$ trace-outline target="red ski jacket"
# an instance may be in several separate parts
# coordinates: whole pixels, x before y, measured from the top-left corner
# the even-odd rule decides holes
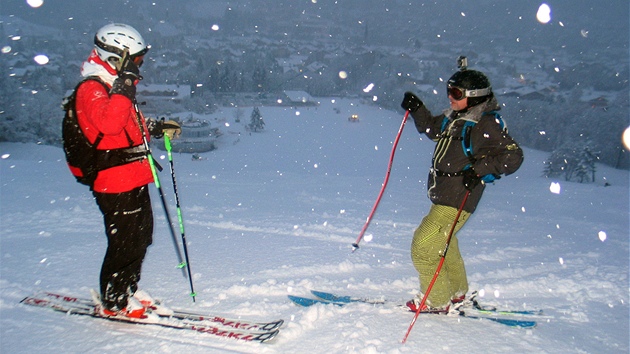
[[[145,120],[140,111],[136,111],[130,99],[120,94],[114,94],[110,96],[101,83],[94,80],[87,80],[78,88],[76,96],[76,109],[79,125],[90,142],[94,142],[99,132],[105,134],[97,147],[98,150],[104,150],[120,148],[126,148],[143,144],[143,130],[149,140],[150,139]],[[154,181],[148,160],[146,158],[132,162],[100,171],[94,183],[93,191],[103,193],[117,193],[126,192]],[[142,127],[140,127],[138,120],[142,121]]]

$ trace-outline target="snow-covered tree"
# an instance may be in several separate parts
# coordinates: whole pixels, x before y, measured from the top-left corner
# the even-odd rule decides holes
[[[263,130],[264,128],[265,123],[260,112],[258,107],[255,107],[252,112],[249,125],[248,126],[250,130],[255,132]]]
[[[587,139],[583,144],[575,143],[571,143],[553,151],[549,158],[545,162],[544,172],[543,173],[545,177],[563,177],[567,181],[573,181],[581,183],[589,183],[595,181],[596,163],[598,159],[597,153],[593,151],[591,140]]]

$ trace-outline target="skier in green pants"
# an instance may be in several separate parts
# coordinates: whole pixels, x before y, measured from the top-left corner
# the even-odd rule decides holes
[[[500,108],[487,77],[481,72],[468,69],[465,57],[459,57],[460,70],[447,81],[447,93],[451,108],[434,117],[417,96],[410,92],[405,93],[401,107],[410,112],[418,132],[437,142],[428,179],[428,195],[433,205],[415,232],[411,247],[411,257],[414,265],[419,274],[421,292],[425,293],[435,273],[445,248],[452,226],[456,222],[444,263],[421,311],[434,311],[447,313],[452,303],[462,302],[468,290],[468,285],[464,263],[460,253],[456,234],[464,225],[479,203],[486,184],[505,175],[513,174],[520,166],[523,160],[523,152],[509,134],[498,112]],[[421,296],[408,302],[407,306],[415,313],[421,302]],[[458,218],[458,212],[468,192],[469,193]]]

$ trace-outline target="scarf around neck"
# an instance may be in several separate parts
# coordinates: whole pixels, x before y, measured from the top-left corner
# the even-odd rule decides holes
[[[118,76],[115,69],[113,68],[107,63],[101,60],[101,58],[97,55],[96,50],[92,50],[88,58],[82,65],[81,69],[81,73],[82,77],[97,76],[106,83],[110,86],[112,86],[114,81]]]

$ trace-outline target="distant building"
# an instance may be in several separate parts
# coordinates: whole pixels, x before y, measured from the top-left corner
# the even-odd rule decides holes
[[[316,100],[305,91],[283,91],[282,102],[287,105],[298,106],[312,106],[318,104]]]
[[[137,85],[137,95],[147,100],[171,100],[176,102],[180,102],[185,99],[189,99],[191,95],[191,85],[180,85],[158,84],[143,84],[141,83]]]
[[[589,100],[588,102],[591,107],[594,108],[600,107],[601,108],[607,108],[609,104],[609,102],[607,98],[602,96],[595,98]]]
[[[223,133],[217,128],[212,128],[209,122],[204,120],[191,117],[186,120],[174,119],[180,123],[182,131],[180,138],[171,141],[172,151],[180,153],[198,153],[210,151],[216,149],[216,141]],[[160,140],[156,143],[157,139],[153,139],[151,142],[156,144],[159,149],[165,150],[164,144]]]
[[[519,87],[517,88],[506,88],[499,91],[495,94],[507,97],[516,97],[521,99],[532,100],[552,101],[553,97],[552,93],[548,90],[544,89],[540,90],[530,87]]]

